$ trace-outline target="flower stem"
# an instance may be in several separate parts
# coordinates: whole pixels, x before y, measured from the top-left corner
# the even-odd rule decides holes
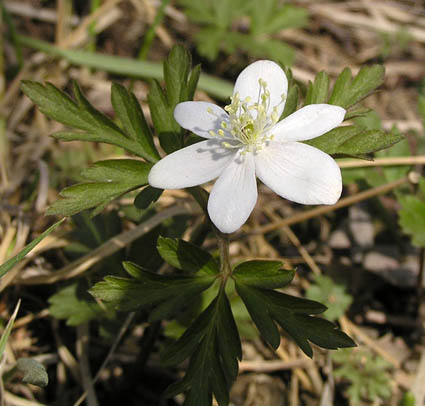
[[[220,254],[220,259],[221,267],[220,272],[222,276],[222,285],[225,285],[228,277],[232,274],[232,268],[230,264],[229,244],[229,240],[228,235],[224,234],[217,230],[215,230],[218,241],[218,245]]]

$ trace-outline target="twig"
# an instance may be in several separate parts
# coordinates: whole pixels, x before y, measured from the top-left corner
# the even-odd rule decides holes
[[[272,360],[266,361],[262,360],[256,361],[244,361],[240,362],[239,367],[239,372],[245,372],[250,371],[255,372],[268,373],[282,370],[286,370],[296,368],[308,368],[313,362],[312,360],[304,358],[300,359],[296,359],[287,361],[279,360]]]
[[[123,232],[117,236],[113,237],[86,255],[69,264],[53,274],[38,276],[22,279],[18,279],[15,283],[27,285],[42,284],[51,284],[61,280],[65,280],[79,276],[98,262],[107,257],[124,248],[141,236],[147,233],[167,219],[179,215],[192,213],[186,206],[173,206],[158,213],[146,221],[140,224],[134,228]]]
[[[343,169],[348,168],[372,167],[389,166],[417,165],[425,164],[425,154],[420,156],[393,157],[383,158],[376,158],[372,161],[358,160],[352,160],[338,161],[339,167]]]
[[[128,328],[136,313],[131,312],[127,317],[120,329],[120,330],[107,355],[99,369],[96,374],[92,382],[93,386],[99,378],[101,373],[106,366],[116,349],[118,345]],[[76,402],[75,402],[73,406],[79,406],[85,399],[87,395],[86,390]]]
[[[258,228],[251,231],[249,234],[261,234],[270,232],[276,230],[285,226],[289,226],[339,209],[370,198],[382,194],[384,194],[401,185],[408,182],[408,177],[404,177],[397,180],[356,194],[342,199],[334,205],[328,206],[322,206],[305,212],[299,213],[287,218],[281,220]],[[239,234],[239,233],[234,236],[235,239]]]
[[[87,402],[88,406],[97,406],[99,405],[94,388],[94,382],[91,375],[89,359],[88,355],[89,347],[89,331],[87,322],[77,326],[77,335],[76,350],[80,363],[80,372],[82,379],[82,383],[86,394],[87,392]]]
[[[425,378],[425,351],[424,348],[421,352],[421,356],[416,375],[412,388],[412,392],[415,398],[415,405],[423,405],[425,397],[425,384],[424,386]]]

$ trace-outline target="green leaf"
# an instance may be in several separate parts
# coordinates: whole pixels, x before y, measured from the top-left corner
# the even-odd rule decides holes
[[[215,60],[217,57],[223,42],[226,37],[226,32],[215,27],[209,28],[203,28],[197,33],[195,38],[198,45],[197,46],[199,53],[204,57],[211,61]],[[228,46],[230,44],[226,44],[227,51],[229,51]]]
[[[212,256],[207,252],[193,244],[180,239],[176,239],[159,237],[157,244],[158,251],[163,259],[168,263],[178,269],[193,273],[199,272],[200,274],[209,275],[217,275],[219,271],[219,266]]]
[[[187,406],[211,405],[212,393],[220,406],[227,406],[229,402],[229,394],[230,388],[237,375],[238,369],[238,358],[240,361],[242,354],[241,345],[239,336],[227,296],[222,288],[216,297],[179,339],[164,351],[162,358],[165,364],[179,363],[190,356],[189,366],[185,377],[179,382],[170,386],[167,390],[165,395],[169,397],[184,391],[188,391],[184,405]]]
[[[314,104],[326,103],[328,99],[329,81],[330,83],[329,76],[326,72],[322,71],[317,74],[313,83],[310,82],[308,87],[307,94],[305,100],[305,105]]]
[[[17,255],[11,258],[4,263],[0,267],[0,278],[4,275],[10,270],[18,263],[37,245],[47,236],[51,233],[60,225],[66,220],[62,219],[55,223],[51,226],[39,236],[30,243],[25,246]]]
[[[309,356],[312,357],[312,349],[308,341],[324,348],[333,349],[356,346],[353,340],[344,333],[336,329],[335,325],[327,320],[311,316],[313,314],[318,314],[326,310],[326,306],[314,301],[291,296],[272,290],[259,288],[248,285],[237,280],[236,287],[238,293],[244,302],[254,322],[257,326],[264,339],[275,349],[279,345],[280,339],[276,326],[274,322],[278,323],[294,340],[299,347]]]
[[[183,147],[183,140],[184,130],[177,123],[174,118],[174,109],[178,103],[189,100],[193,95],[199,78],[200,70],[198,65],[189,77],[191,62],[190,54],[181,46],[174,46],[164,64],[164,77],[166,86],[164,91],[157,81],[153,81],[148,96],[148,101],[155,130],[158,135],[161,146],[167,153],[173,152]]]
[[[67,95],[50,83],[43,85],[39,83],[30,81],[23,81],[21,87],[22,91],[37,105],[42,113],[51,118],[69,127],[75,128],[81,130],[78,132],[60,132],[52,136],[67,141],[77,140],[86,141],[103,142],[121,147],[133,153],[142,157],[146,154],[139,142],[126,136],[126,135],[112,120],[94,108],[83,95],[76,81],[73,86],[76,102]]]
[[[36,38],[19,35],[18,38],[21,44],[38,50],[52,56],[64,59],[78,66],[85,66],[96,69],[127,77],[161,80],[163,76],[162,67],[159,62],[144,61],[112,55],[57,47],[47,42],[36,39]],[[211,95],[222,100],[226,100],[232,95],[233,84],[225,80],[210,76],[206,74],[202,74],[199,81],[199,88],[205,91]],[[201,8],[208,13],[200,2]],[[191,0],[190,3],[196,3]]]
[[[298,103],[299,95],[299,89],[298,85],[294,84],[291,84],[289,88],[288,94],[287,96],[285,105],[284,110],[280,118],[280,120],[282,120],[288,116],[296,111]]]
[[[287,270],[281,269],[282,263],[279,261],[271,261],[254,260],[246,262],[240,264],[234,269],[233,274],[236,280],[246,285],[266,289],[274,289],[283,287],[291,282],[295,274],[295,270]]]
[[[130,262],[124,262],[123,265],[132,278],[126,278],[111,276],[105,277],[103,281],[96,284],[89,292],[95,297],[111,304],[111,306],[121,310],[152,309],[148,320],[155,321],[170,317],[178,312],[192,300],[194,296],[211,286],[217,276],[203,275],[160,275],[146,270]]]
[[[256,288],[248,286],[242,283],[236,283],[236,289],[238,293],[245,305],[254,323],[255,324],[264,340],[269,343],[275,351],[280,346],[280,334],[274,321],[269,312],[268,306],[257,294]]]
[[[60,290],[48,299],[49,305],[49,313],[54,317],[58,319],[66,319],[66,325],[75,326],[97,318],[101,316],[103,317],[107,315],[107,313],[104,308],[100,307],[98,303],[87,292],[88,287],[84,282],[83,284],[76,282]]]
[[[418,247],[425,247],[425,205],[424,201],[413,195],[407,195],[405,196],[400,196],[398,200],[401,206],[399,213],[399,222],[403,230],[403,232],[411,236],[413,244]]]
[[[93,166],[83,171],[82,176],[91,182],[74,185],[64,189],[60,194],[62,198],[53,203],[47,211],[48,215],[60,214],[66,216],[70,216],[89,208],[98,207],[92,214],[96,215],[109,203],[114,199],[130,191],[147,184],[148,175],[152,164],[136,160],[126,159],[110,160],[96,162]]]
[[[174,107],[168,105],[167,96],[157,81],[152,81],[150,90],[147,97],[154,127],[158,135],[160,142],[162,148],[168,153],[174,152],[176,150],[180,149],[183,145],[183,132],[182,130],[175,120],[173,114]]]
[[[139,143],[144,153],[144,158],[151,162],[159,161],[160,157],[153,142],[153,138],[150,130],[147,124],[139,103],[134,93],[130,92],[123,86],[117,83],[113,83],[111,90],[111,101],[115,112],[118,118],[121,122],[127,135]]]
[[[334,369],[333,375],[339,378],[343,378],[348,381],[346,393],[351,404],[356,405],[362,405],[376,400],[377,399],[388,399],[391,395],[391,382],[390,375],[387,371],[391,366],[389,363],[378,356],[374,356],[368,348],[360,348],[356,349],[345,349],[332,354],[332,360],[341,365]]]
[[[167,93],[168,104],[171,106],[175,106],[181,101],[183,101],[183,91],[187,85],[189,74],[191,67],[191,55],[186,49],[181,46],[174,46],[167,57],[166,61],[164,63],[164,77]]]
[[[143,210],[149,207],[150,204],[156,202],[159,198],[161,195],[163,191],[163,189],[159,189],[149,186],[145,188],[135,197],[134,204],[138,209],[142,209]]]
[[[372,153],[389,147],[402,140],[403,136],[399,132],[394,130],[388,133],[382,130],[376,129],[370,130],[366,130],[362,127],[356,126],[345,126],[336,128],[321,136],[305,142],[307,144],[315,147],[331,155],[348,156],[363,158]]]
[[[3,361],[3,354],[6,347],[7,342],[13,327],[13,325],[20,307],[21,300],[19,299],[16,305],[13,313],[6,326],[0,339],[0,361]]]
[[[350,295],[345,292],[345,286],[336,284],[330,277],[322,275],[317,275],[314,279],[314,283],[310,285],[306,292],[306,297],[311,300],[314,300],[325,304],[328,308],[323,315],[327,319],[333,321],[344,315],[346,311],[351,304],[353,299]]]
[[[46,370],[44,366],[39,362],[34,359],[28,358],[18,358],[16,365],[17,371],[23,375],[22,382],[26,384],[30,384],[35,385],[41,387],[46,387],[48,384],[48,375]]]
[[[338,105],[347,109],[348,108],[362,100],[375,90],[383,83],[385,70],[383,65],[363,66],[353,80],[350,68],[345,68],[336,81],[332,92],[328,102],[330,104]]]
[[[251,30],[255,35],[275,33],[285,29],[302,27],[308,23],[308,12],[306,9],[287,4],[283,5],[276,0],[264,0],[260,2],[255,1],[252,10],[250,14],[252,19]]]

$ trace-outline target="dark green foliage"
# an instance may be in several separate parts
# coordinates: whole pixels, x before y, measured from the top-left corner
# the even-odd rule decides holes
[[[191,274],[192,275],[160,275],[146,270],[130,262],[126,262],[122,265],[132,278],[127,278],[111,276],[105,277],[103,281],[96,284],[90,291],[93,296],[108,303],[113,307],[122,310],[150,309],[149,321],[156,321],[173,316],[185,306],[191,302],[192,298],[210,286],[216,278],[216,276]]]
[[[247,265],[241,264],[243,272],[235,270],[234,275],[236,283],[236,289],[262,336],[275,349],[280,345],[280,336],[275,323],[279,324],[294,340],[297,344],[308,356],[312,356],[312,349],[308,341],[327,349],[333,349],[356,346],[353,340],[344,333],[337,329],[335,325],[327,320],[311,316],[322,313],[326,310],[326,306],[313,301],[295,297],[272,290],[275,287],[280,287],[290,283],[294,272],[282,270],[280,276],[277,263],[271,262],[255,267],[251,264]],[[269,283],[270,273],[275,275],[275,282]],[[247,277],[251,272],[252,276]]]
[[[151,137],[148,127],[141,124],[144,120],[143,114],[134,97],[128,92],[124,97],[124,91],[114,90],[115,98],[113,102],[119,109],[118,114],[124,125],[128,124],[127,116],[136,120],[130,127],[125,128],[131,132],[126,132],[120,128],[108,117],[94,108],[83,95],[77,83],[73,83],[75,102],[66,94],[58,89],[51,83],[42,84],[30,81],[23,81],[21,86],[22,90],[38,107],[45,115],[69,127],[74,128],[81,131],[64,131],[53,134],[55,138],[67,141],[86,141],[103,142],[121,147],[130,152],[153,161],[159,157],[151,141]],[[135,129],[140,127],[142,133],[135,133]]]
[[[148,163],[136,160],[126,159],[120,160],[109,160],[96,162],[93,166],[82,172],[82,176],[91,182],[74,185],[64,189],[60,194],[62,198],[53,203],[46,212],[51,215],[57,214],[68,216],[73,215],[87,209],[97,207],[91,214],[96,215],[109,203],[114,199],[128,192],[147,184],[147,179],[149,171],[152,165]]]
[[[200,274],[207,275],[217,275],[219,271],[219,266],[212,256],[208,253],[195,245],[180,239],[176,239],[160,237],[159,236],[157,248],[162,258],[171,265],[178,269],[193,273],[199,272]]]
[[[336,128],[321,136],[304,142],[322,150],[330,155],[345,156],[367,159],[371,153],[387,148],[402,140],[404,138],[398,131],[394,130],[388,133],[380,129],[367,130],[362,127],[356,126],[346,126]]]
[[[166,86],[163,90],[158,81],[153,81],[148,96],[148,101],[155,130],[158,135],[162,148],[168,153],[174,152],[183,146],[183,141],[184,131],[176,122],[173,115],[175,107],[178,103],[192,99],[200,76],[200,65],[196,66],[191,73],[191,56],[182,46],[174,46],[164,64],[164,78]]]
[[[115,112],[118,118],[121,122],[126,133],[133,139],[137,141],[141,145],[144,152],[143,157],[149,161],[154,162],[160,159],[160,157],[154,145],[152,135],[150,129],[147,124],[139,103],[135,95],[120,84],[114,83],[111,89],[111,101]]]
[[[255,260],[242,263],[235,268],[233,274],[237,281],[246,285],[258,288],[269,289],[275,289],[283,287],[289,284],[292,280],[295,274],[295,270],[285,270],[281,268],[282,263],[278,261],[272,261]]]
[[[211,406],[212,393],[220,406],[228,405],[230,388],[238,373],[238,362],[242,357],[241,343],[238,332],[228,300],[223,287],[217,296],[180,338],[180,339],[165,350],[162,356],[164,365],[171,365],[178,364],[190,356],[190,363],[185,377],[180,381],[170,386],[167,390],[165,395],[170,397],[184,391],[188,392],[183,406]]]
[[[375,90],[383,83],[385,71],[383,65],[363,66],[353,79],[350,68],[345,68],[342,73],[338,76],[329,99],[328,103],[341,106],[347,109],[362,100]]]
[[[161,195],[163,191],[162,189],[158,189],[150,186],[145,187],[141,192],[139,192],[134,201],[134,205],[139,209],[143,210],[149,207],[150,204],[156,202],[159,198]]]

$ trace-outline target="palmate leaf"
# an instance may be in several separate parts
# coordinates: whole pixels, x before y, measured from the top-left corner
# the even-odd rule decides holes
[[[284,286],[290,282],[295,272],[278,269],[282,265],[277,262],[254,261],[257,263],[247,263],[239,265],[233,273],[237,292],[242,299],[251,317],[264,339],[275,349],[280,345],[280,336],[276,324],[279,324],[306,354],[311,357],[313,353],[309,341],[324,348],[333,349],[356,346],[353,340],[344,333],[337,329],[334,324],[324,319],[312,316],[324,312],[327,307],[317,302],[291,296],[271,289]],[[268,284],[268,280],[275,281]]]
[[[60,194],[62,198],[53,203],[47,211],[48,215],[59,214],[66,216],[70,216],[87,209],[97,207],[91,215],[96,215],[109,203],[114,199],[130,191],[147,184],[147,178],[152,164],[136,160],[126,159],[118,160],[109,160],[96,162],[93,166],[82,172],[82,176],[91,182],[74,185],[64,189]]]
[[[216,275],[160,275],[144,269],[135,264],[128,262],[123,263],[125,269],[133,278],[126,278],[111,276],[106,277],[89,290],[92,295],[97,298],[111,304],[111,307],[126,311],[131,310],[150,309],[149,317],[149,321],[155,321],[168,318],[180,311],[184,306],[191,302],[192,298],[212,285],[216,278]]]
[[[222,288],[217,296],[180,338],[180,339],[165,350],[162,355],[163,365],[171,365],[179,363],[190,357],[189,367],[185,376],[182,380],[170,386],[164,395],[171,397],[186,390],[187,394],[184,406],[210,406],[213,394],[219,405],[224,406],[228,405],[230,388],[238,373],[238,362],[242,357],[242,353],[240,339],[227,296]]]
[[[121,147],[130,152],[154,162],[160,158],[152,142],[152,137],[147,126],[143,125],[144,121],[144,116],[134,96],[118,85],[114,86],[112,92],[114,96],[112,102],[120,119],[126,127],[127,132],[118,127],[110,118],[94,108],[84,96],[76,82],[72,83],[75,97],[75,101],[50,83],[42,84],[30,81],[22,81],[21,90],[35,103],[43,114],[67,126],[81,131],[63,131],[55,133],[51,136],[64,141],[84,141],[103,142]],[[128,120],[132,121],[130,126]]]

